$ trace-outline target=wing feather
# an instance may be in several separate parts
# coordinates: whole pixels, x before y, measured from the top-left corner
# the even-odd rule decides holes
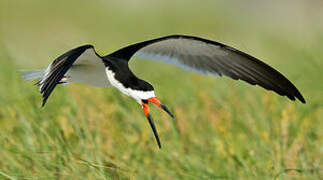
[[[231,78],[235,80],[242,80],[253,85],[258,85],[268,90],[272,90],[280,95],[285,96],[292,100],[298,99],[305,104],[305,100],[296,87],[285,77],[279,72],[258,59],[250,55],[240,51],[234,48],[221,43],[193,36],[177,35],[172,35],[142,42],[130,45],[119,50],[107,56],[117,59],[129,60],[133,57],[137,57],[145,59],[150,59],[160,61],[180,67],[186,70],[192,71],[201,74],[211,74],[219,76],[223,75]]]
[[[93,82],[83,78],[90,77],[97,77],[97,73],[104,75],[98,78],[100,80],[99,83],[104,83],[104,80],[107,84],[101,86],[107,86],[109,85],[105,75],[104,66],[99,55],[97,55],[92,45],[85,45],[73,49],[65,53],[54,60],[48,67],[45,71],[43,78],[36,83],[36,85],[40,86],[40,91],[43,97],[42,107],[46,104],[47,100],[51,94],[54,89],[64,76],[71,75],[71,82],[79,82],[87,84],[90,84],[94,82],[98,82],[98,79],[92,79]]]

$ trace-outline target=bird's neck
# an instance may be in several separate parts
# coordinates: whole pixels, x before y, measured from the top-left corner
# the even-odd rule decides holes
[[[106,67],[106,71],[107,77],[110,82],[110,84],[124,94],[133,98],[139,103],[141,104],[141,100],[144,99],[148,99],[152,97],[155,97],[154,88],[147,82],[136,77],[130,70],[127,63],[126,64],[123,62],[113,61],[109,63],[105,63]]]

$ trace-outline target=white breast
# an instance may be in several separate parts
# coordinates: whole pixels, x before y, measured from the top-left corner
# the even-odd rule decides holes
[[[124,87],[122,83],[121,83],[116,79],[115,78],[115,73],[107,67],[106,69],[106,73],[109,81],[110,81],[111,85],[118,89],[120,91],[124,94],[133,98],[140,104],[142,99],[148,99],[152,97],[155,97],[154,91],[150,91],[132,90],[134,89]]]

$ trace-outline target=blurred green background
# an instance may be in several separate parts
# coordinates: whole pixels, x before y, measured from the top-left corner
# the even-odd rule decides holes
[[[199,179],[322,179],[323,147],[322,141],[323,93],[322,73],[323,67],[323,1],[317,0],[255,1],[186,0],[178,1],[167,0],[159,1],[137,0],[110,1],[106,0],[58,0],[54,1],[36,0],[0,0],[0,179]],[[102,56],[128,44],[171,34],[182,34],[199,36],[227,44],[261,59],[281,72],[297,86],[307,101],[305,105],[245,83],[224,78],[195,75],[172,66],[150,61],[131,61],[131,67],[137,76],[153,84],[157,95],[174,113],[177,118],[175,122],[157,108],[152,108],[154,119],[159,130],[163,148],[158,149],[149,126],[139,106],[135,101],[113,89],[98,89],[77,84],[56,87],[45,108],[40,108],[41,98],[37,87],[22,80],[17,70],[24,69],[44,68],[55,58],[71,48],[87,43],[93,44]]]

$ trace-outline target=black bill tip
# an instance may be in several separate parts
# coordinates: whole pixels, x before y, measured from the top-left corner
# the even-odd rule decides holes
[[[174,116],[168,109],[165,105],[161,104],[161,108],[166,112],[173,118],[174,118]]]
[[[147,117],[147,118],[154,134],[158,147],[161,149],[161,145],[157,130],[153,121],[149,113]]]

